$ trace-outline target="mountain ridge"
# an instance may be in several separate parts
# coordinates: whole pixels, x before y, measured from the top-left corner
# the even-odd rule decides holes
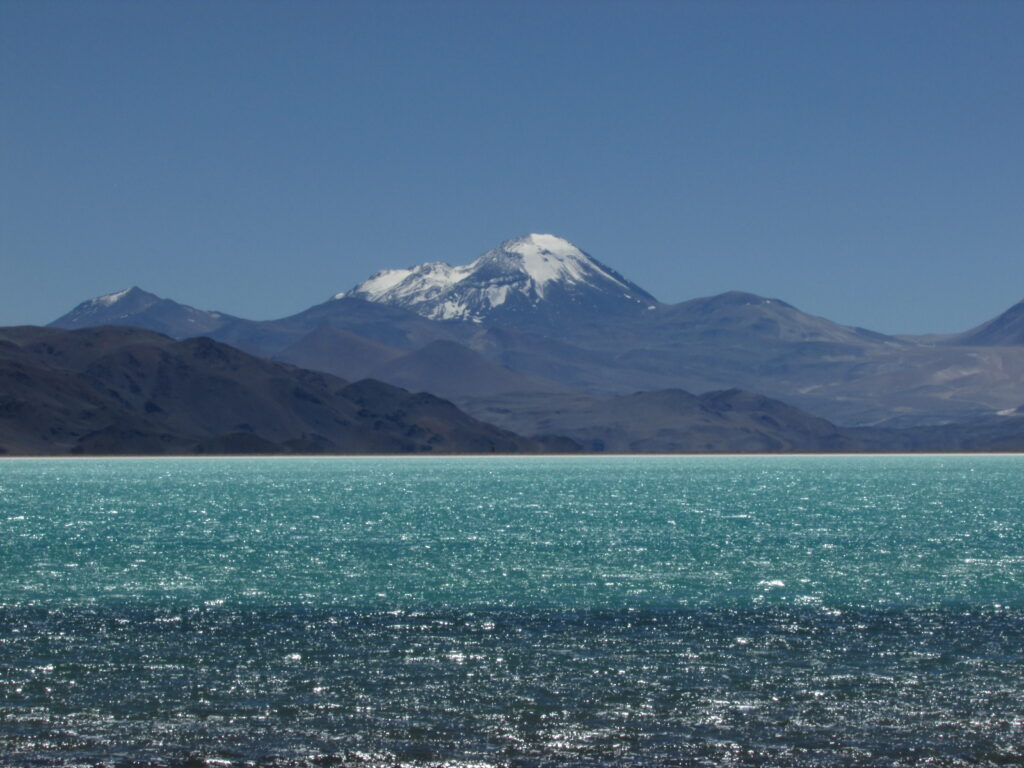
[[[134,325],[175,337],[208,334],[239,318],[218,312],[201,310],[156,295],[133,285],[129,288],[83,301],[69,312],[53,321],[48,326],[70,330],[105,325]]]
[[[38,455],[313,454],[579,452],[742,452],[944,450],[1024,450],[1024,407],[968,424],[897,430],[845,429],[771,397],[735,389],[695,394],[678,389],[603,397],[570,392],[528,392],[493,398],[461,397],[465,411],[428,393],[413,393],[369,378],[355,382],[258,358],[203,336],[177,341],[164,335],[132,327],[106,326],[71,331],[34,327],[0,328],[0,454]],[[507,430],[507,426],[528,426],[532,439]]]
[[[413,393],[370,378],[355,382],[259,358],[203,336],[179,341],[155,332],[128,327],[107,326],[70,330],[30,327],[0,328],[0,453],[25,455],[84,454],[295,453],[504,453],[545,451],[545,445],[475,420],[447,401],[425,393]]]
[[[943,343],[970,346],[1009,346],[1024,345],[1024,299],[994,318],[974,328],[946,339]]]
[[[435,264],[381,272],[355,288],[286,318],[256,321],[199,310],[134,289],[85,302],[53,324],[94,325],[106,320],[159,330],[179,339],[202,334],[264,358],[292,360],[306,367],[343,375],[383,372],[404,386],[426,390],[442,381],[458,385],[457,376],[438,354],[415,357],[418,373],[402,371],[396,359],[444,341],[460,345],[519,375],[523,386],[533,388],[538,380],[586,393],[612,395],[677,388],[696,392],[737,388],[767,394],[842,425],[934,425],[994,415],[1024,402],[1024,302],[971,332],[935,337],[892,336],[810,315],[782,300],[736,290],[666,305],[569,242],[551,235],[530,235],[503,243],[462,267]],[[475,380],[504,387],[508,376],[480,375]]]

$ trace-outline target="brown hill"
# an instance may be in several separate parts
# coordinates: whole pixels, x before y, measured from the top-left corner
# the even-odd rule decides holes
[[[541,445],[467,416],[451,403],[428,394],[416,394],[370,379],[353,384],[335,377],[257,358],[204,337],[178,342],[157,333],[124,327],[103,327],[72,331],[49,328],[0,328],[0,451],[11,454],[121,454],[291,452],[382,453],[420,452],[465,453],[540,451]]]

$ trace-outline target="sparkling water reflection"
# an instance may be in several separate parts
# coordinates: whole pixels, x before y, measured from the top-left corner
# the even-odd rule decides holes
[[[1008,765],[1024,763],[1024,462],[1020,457],[724,457],[563,459],[10,461],[0,464],[0,726],[0,763],[7,765],[646,765]]]

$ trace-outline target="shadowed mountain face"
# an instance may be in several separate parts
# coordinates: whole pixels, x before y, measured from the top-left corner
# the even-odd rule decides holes
[[[973,329],[948,339],[946,343],[957,344],[967,346],[1011,346],[1024,345],[1024,301],[1021,301],[997,317]]]
[[[736,388],[764,393],[840,424],[855,426],[922,426],[984,418],[1024,402],[1024,302],[971,332],[943,337],[893,337],[811,316],[782,301],[734,291],[668,306],[565,240],[549,235],[531,235],[505,243],[464,266],[429,264],[381,272],[347,292],[290,317],[269,321],[254,321],[203,312],[134,289],[85,302],[55,324],[78,327],[108,322],[156,329],[180,339],[203,334],[251,353],[350,378],[370,375],[410,388],[457,397],[572,390],[602,396],[671,389],[698,392]]]
[[[332,376],[263,360],[204,337],[178,342],[163,335],[132,328],[103,327],[77,331],[25,327],[0,329],[0,450],[13,454],[256,453],[322,452],[343,453],[479,453],[537,451],[543,446],[471,418],[446,401],[427,394],[414,394],[378,381],[365,380],[352,384]]]

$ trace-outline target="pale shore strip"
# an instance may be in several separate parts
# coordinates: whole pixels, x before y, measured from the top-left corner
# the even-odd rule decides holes
[[[143,461],[160,460],[194,460],[198,461],[223,460],[431,460],[522,459],[526,460],[579,459],[643,459],[650,458],[667,459],[690,458],[708,459],[723,458],[889,458],[920,457],[1005,457],[1024,456],[1024,451],[1007,451],[1003,452],[776,452],[724,453],[608,453],[540,454],[491,453],[471,454],[410,453],[406,454],[254,454],[196,455],[192,454],[124,455],[89,455],[85,456],[43,455],[0,456],[0,461],[40,461],[67,460],[72,461],[137,460]]]

